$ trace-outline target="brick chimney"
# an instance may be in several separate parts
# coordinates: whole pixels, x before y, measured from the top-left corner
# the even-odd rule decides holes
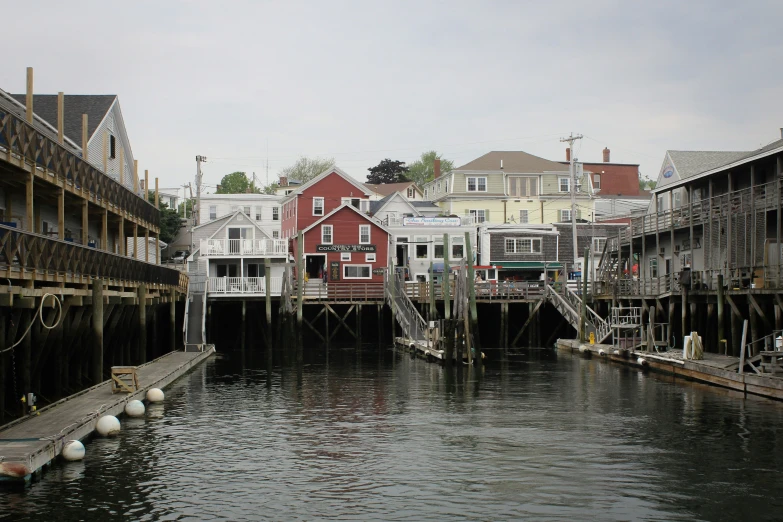
[[[219,183],[216,187],[216,191],[219,192],[221,190],[221,186]]]
[[[440,178],[441,174],[441,160],[437,158],[434,161],[434,179]]]
[[[569,162],[571,161],[571,151],[570,147],[567,147],[565,151],[566,153],[566,161]]]
[[[603,162],[608,163],[610,162],[610,148],[609,150],[606,146],[603,150]]]
[[[287,176],[280,176],[279,181],[279,186],[282,187],[287,187],[288,185],[288,181]]]

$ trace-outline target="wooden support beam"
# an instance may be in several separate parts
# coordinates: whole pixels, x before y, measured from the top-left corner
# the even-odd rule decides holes
[[[527,328],[529,324],[530,324],[540,308],[543,304],[545,300],[544,299],[540,299],[524,324],[513,340],[511,344],[512,347],[516,347],[518,341]]]
[[[64,143],[64,92],[58,92],[57,117],[57,121],[58,143],[63,146]]]
[[[65,239],[65,187],[58,188],[57,206],[58,204],[58,238],[62,240]]]
[[[33,95],[34,97],[34,75],[32,67],[27,67],[26,74],[27,72],[26,81],[26,120],[28,124],[33,124],[34,118]]]
[[[36,232],[34,213],[34,173],[35,169],[33,169],[26,178],[25,183],[26,205],[26,230],[32,232]]]
[[[169,306],[169,351],[175,351],[177,348],[177,329],[176,312],[177,290],[171,290]]]
[[[761,318],[763,322],[766,329],[771,331],[773,329],[772,325],[766,316],[760,305],[752,293],[748,293],[748,298],[749,302]]]
[[[355,307],[355,305],[351,305],[345,315],[342,317],[338,314],[334,310],[328,303],[325,303],[325,308],[338,319],[339,323],[332,333],[330,334],[327,333],[329,342],[336,335],[340,328],[340,327],[344,327],[354,338],[357,338],[357,334],[347,324],[346,320]]]
[[[160,208],[159,187],[159,180],[156,176],[155,181],[155,206],[158,210]]]
[[[82,199],[82,210],[81,223],[82,227],[81,236],[81,241],[83,246],[87,246],[88,242],[89,224],[89,204],[87,199]]]
[[[312,323],[305,318],[303,318],[303,320],[304,324],[310,328],[318,337],[322,342],[326,345],[327,341],[324,337],[312,324]]]
[[[104,208],[102,212],[101,233],[101,243],[100,247],[104,250],[108,250],[108,210]]]
[[[142,364],[146,362],[147,358],[147,285],[141,285],[137,288],[138,302],[138,339],[135,360],[137,364]]]
[[[103,375],[104,343],[104,313],[103,290],[103,281],[95,278],[92,283],[92,376],[91,376],[93,384],[97,384],[103,381]]]
[[[83,113],[82,118],[82,133],[81,137],[82,159],[88,162],[88,144],[89,138],[88,115]],[[86,190],[86,187],[82,186],[82,190]]]
[[[120,216],[118,223],[118,246],[117,253],[124,256],[126,251],[126,245],[124,229],[124,218]]]
[[[149,170],[145,169],[144,182],[144,197],[145,201],[149,201]]]
[[[728,295],[725,295],[726,300],[729,304],[732,310],[732,312],[741,318],[743,317],[738,307],[732,298],[731,295],[727,294]]]

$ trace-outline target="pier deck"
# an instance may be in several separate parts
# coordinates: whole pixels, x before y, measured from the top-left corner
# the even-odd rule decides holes
[[[98,418],[102,415],[118,415],[123,412],[126,403],[134,399],[143,400],[148,389],[166,387],[193,367],[201,363],[214,353],[215,349],[213,346],[202,352],[170,352],[137,368],[139,390],[133,394],[111,393],[111,379],[41,409],[39,415],[24,417],[0,428],[0,480],[28,480],[33,473],[37,472],[61,453],[64,443],[70,440],[83,439],[93,432]]]
[[[599,344],[583,344],[576,340],[559,339],[557,343],[557,349],[570,352],[578,352],[583,345],[585,354],[603,358],[610,361],[641,368],[642,366],[637,360],[642,357],[650,370],[727,388],[746,393],[779,400],[783,400],[783,378],[772,374],[738,373],[739,358],[705,352],[703,360],[682,360],[682,350],[659,353],[654,353],[624,350],[614,353],[615,348],[611,345]],[[603,350],[606,355],[599,355],[599,350]]]

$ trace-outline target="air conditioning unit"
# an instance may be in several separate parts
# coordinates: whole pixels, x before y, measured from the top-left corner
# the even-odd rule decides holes
[[[659,253],[661,256],[665,255],[665,247],[661,247]]]

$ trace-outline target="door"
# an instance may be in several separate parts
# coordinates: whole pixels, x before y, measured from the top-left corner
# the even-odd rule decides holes
[[[216,273],[217,277],[226,277],[227,275],[227,265],[225,264],[218,264],[216,267]]]
[[[229,264],[231,265],[228,265],[228,276],[231,277],[238,277],[238,265],[233,264]]]
[[[233,254],[237,254],[239,252],[239,248],[241,229],[239,228],[228,228],[229,249],[229,253]]]
[[[323,271],[327,268],[325,267],[326,259],[326,255],[307,255],[306,258],[305,271],[311,279],[323,278]]]
[[[252,263],[247,265],[247,276],[250,277],[260,277],[259,272],[259,265],[254,263]]]
[[[666,258],[665,261],[665,274],[668,275],[671,273],[671,258]]]

